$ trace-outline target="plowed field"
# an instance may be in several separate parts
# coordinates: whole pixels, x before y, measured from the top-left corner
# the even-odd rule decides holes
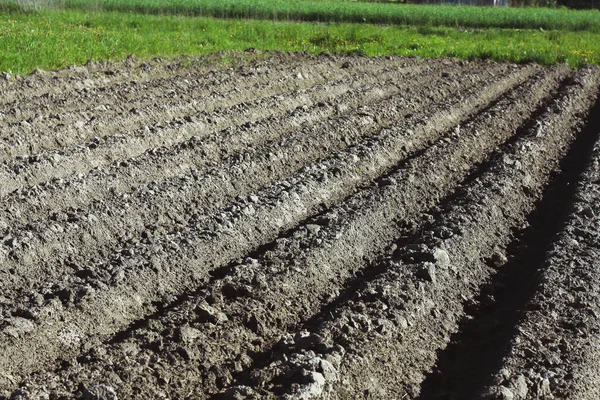
[[[251,53],[235,55],[235,66],[205,62],[126,61],[7,78],[0,85],[0,399],[167,399],[244,398],[333,399],[600,399],[600,175],[599,108],[600,69],[538,66],[407,58]]]

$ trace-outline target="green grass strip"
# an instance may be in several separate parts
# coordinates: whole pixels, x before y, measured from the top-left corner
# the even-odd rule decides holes
[[[47,10],[34,13],[0,13],[0,70],[26,74],[37,68],[51,70],[90,61],[118,60],[132,54],[144,59],[155,57],[173,57],[183,55],[199,55],[221,50],[242,50],[252,47],[263,50],[285,50],[319,52],[360,52],[369,56],[390,55],[433,57],[450,56],[462,59],[489,59],[499,61],[505,60],[519,63],[532,61],[546,65],[563,62],[576,66],[586,63],[598,64],[600,60],[600,35],[588,32],[552,32],[490,29],[486,30],[463,30],[448,28],[414,28],[360,24],[331,24],[228,20],[174,16],[157,16],[115,12],[91,13],[72,11]]]
[[[62,8],[130,12],[150,14],[173,14],[237,19],[290,20],[301,21],[362,23],[423,26],[477,28],[532,29],[582,31],[591,31],[600,32],[600,10],[578,10],[539,8],[519,8],[451,6],[356,2],[329,0],[324,1],[306,0],[45,0]]]

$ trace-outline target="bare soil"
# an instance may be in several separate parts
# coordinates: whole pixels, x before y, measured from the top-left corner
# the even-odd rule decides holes
[[[7,78],[0,83],[0,322],[0,399],[275,399],[600,399],[597,375],[600,365],[600,139],[600,69],[435,60],[248,52],[173,61],[124,61]]]

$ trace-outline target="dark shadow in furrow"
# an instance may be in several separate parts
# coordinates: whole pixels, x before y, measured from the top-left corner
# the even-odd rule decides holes
[[[108,340],[104,343],[111,344],[118,343],[127,339],[136,330],[145,328],[150,321],[157,319],[191,299],[201,294],[205,289],[216,281],[225,277],[230,274],[232,270],[242,260],[238,259],[208,272],[209,278],[200,286],[191,292],[187,292],[176,297],[173,301],[166,303],[158,301],[151,304],[155,307],[155,311],[142,319],[133,322],[126,328],[116,333]],[[366,190],[370,187],[377,186],[401,166],[413,159],[422,155],[428,147],[445,137],[446,133],[440,135],[437,139],[430,140],[423,144],[421,148],[409,153],[396,167],[383,174],[371,182],[364,183],[356,187],[352,193],[337,203],[343,203],[357,192],[362,190]],[[299,222],[295,227],[283,232],[278,235],[277,239],[291,237],[299,225],[302,226],[307,224],[320,215],[327,213],[329,209],[326,204],[322,204],[319,211],[307,217]],[[277,245],[274,239],[272,242],[258,246],[246,255],[246,257],[256,258],[261,254],[272,249]],[[58,360],[53,371],[56,373],[66,368],[61,364],[65,361]],[[82,364],[86,364],[86,352],[77,357],[78,361]],[[484,108],[484,111],[496,104],[503,96],[501,95]],[[513,86],[513,90],[527,83],[526,82]]]
[[[156,319],[189,300],[199,295],[205,291],[208,286],[232,273],[234,268],[243,260],[238,259],[208,272],[210,277],[206,283],[196,289],[192,292],[188,292],[180,296],[170,303],[166,304],[159,302],[155,304],[156,311],[142,320],[136,321],[127,328],[116,334],[108,343],[117,343],[126,339],[134,331],[144,327],[151,320]],[[298,222],[296,226],[281,233],[277,236],[277,239],[286,238],[291,238],[299,226],[303,226],[310,223],[319,216],[327,213],[331,209],[324,204],[321,204],[320,211]],[[377,178],[372,182],[358,186],[353,193],[349,195],[338,203],[343,203],[353,196],[357,192],[378,186],[394,172],[390,171]],[[273,241],[259,246],[250,252],[246,254],[245,258],[258,258],[262,254],[277,247],[277,243],[274,239]],[[415,151],[410,154],[400,162],[399,166],[403,166],[409,161],[422,155],[431,144],[441,140],[443,136],[441,136],[436,140],[426,144],[423,148]]]
[[[126,339],[132,332],[145,326],[149,321],[157,318],[182,304],[186,301],[197,296],[215,281],[224,278],[232,272],[233,268],[239,264],[242,260],[234,260],[227,264],[216,268],[208,272],[210,277],[207,282],[192,292],[186,293],[178,297],[173,301],[167,304],[159,302],[155,303],[156,311],[145,318],[134,322],[129,327],[114,335],[107,343],[117,343]],[[410,153],[395,166],[371,182],[359,185],[352,193],[337,203],[339,204],[344,203],[358,192],[381,185],[387,179],[396,172],[405,166],[410,161],[420,156],[432,145],[438,142],[448,135],[450,132],[445,132],[436,139],[424,143],[421,148]],[[330,209],[326,204],[322,204],[320,211],[303,219],[294,227],[280,233],[277,237],[277,239],[292,237],[298,226],[302,226],[310,223],[319,216],[328,213]],[[275,248],[277,244],[275,240],[258,246],[244,257],[257,258],[262,254]],[[491,108],[499,102],[503,96],[501,95],[484,108],[483,113]],[[514,86],[513,90],[525,85],[528,81]],[[471,121],[474,117],[467,118],[467,122]]]
[[[149,322],[157,319],[190,300],[201,295],[206,289],[220,279],[224,278],[232,272],[234,267],[238,265],[242,260],[238,259],[208,272],[209,277],[206,282],[193,291],[182,294],[167,304],[160,302],[154,302],[152,306],[155,306],[156,311],[142,319],[135,321],[126,328],[114,335],[107,343],[112,344],[118,343],[125,340],[135,331],[146,327]],[[245,257],[256,258],[261,254],[275,248],[277,243],[273,241],[259,246],[247,254]],[[314,218],[322,213],[326,212],[327,208],[324,204],[321,207],[321,211],[314,215],[311,215],[298,223],[298,227],[307,224]],[[280,234],[277,238],[287,238],[292,236],[296,228],[292,228]],[[84,356],[78,358],[84,360]],[[85,360],[80,362],[85,363]]]
[[[566,225],[569,209],[575,195],[578,180],[589,162],[594,143],[600,137],[600,99],[590,112],[588,124],[579,134],[560,164],[560,171],[545,189],[537,207],[528,217],[529,228],[516,232],[515,238],[507,248],[509,261],[500,267],[490,283],[483,287],[479,296],[463,306],[469,318],[463,318],[456,333],[451,338],[448,347],[438,352],[438,362],[434,370],[426,378],[421,388],[420,400],[439,399],[474,399],[483,388],[492,383],[493,374],[500,369],[503,359],[510,351],[511,339],[518,333],[517,328],[529,301],[539,287],[539,272],[555,237]]]
[[[186,292],[167,304],[160,302],[153,303],[156,311],[142,319],[135,321],[121,331],[114,334],[106,343],[111,344],[118,343],[127,339],[134,331],[146,327],[150,321],[157,319],[189,300],[201,294],[205,289],[216,281],[229,275],[240,260],[234,260],[228,264],[209,271],[210,278],[203,284],[191,292]],[[360,185],[349,195],[342,199],[338,204],[346,201],[359,191],[378,186],[390,176],[406,165],[409,161],[422,155],[430,146],[448,136],[452,131],[443,133],[435,139],[424,143],[422,147],[410,153],[395,166],[387,171],[371,182]],[[323,203],[320,211],[307,217],[292,228],[279,234],[277,239],[291,237],[298,227],[307,224],[320,215],[327,213],[330,209]],[[259,246],[247,254],[247,257],[257,258],[261,254],[276,247],[276,240]],[[273,348],[257,354],[253,357],[255,368],[265,367]],[[495,106],[507,93],[500,95],[483,108],[478,114],[485,112]],[[343,299],[347,298],[356,289],[352,287],[344,292]],[[78,356],[78,360],[82,365],[87,363],[85,354]],[[306,322],[307,326],[313,324],[323,312]],[[515,90],[530,82],[526,80],[525,82],[516,85],[510,90]],[[58,361],[55,370],[55,373],[65,368]],[[476,116],[473,115],[460,124],[469,122]],[[357,275],[352,281],[361,282],[361,277]],[[327,306],[327,312],[323,315],[329,315],[329,310],[336,306]],[[413,231],[406,231],[412,235]]]
[[[509,148],[529,132],[536,126],[539,119],[548,109],[555,100],[574,82],[573,75],[570,75],[562,80],[558,88],[548,98],[544,99],[532,114],[518,129],[515,134],[502,144],[484,161],[477,166],[461,184],[458,188],[466,186],[478,178],[495,163],[497,163],[501,156],[506,153],[507,149]],[[456,196],[460,195],[463,192],[457,189]]]
[[[323,322],[336,317],[340,308],[358,292],[365,288],[367,284],[375,279],[387,270],[381,262],[381,256],[373,260],[366,260],[366,266],[345,282],[338,297],[321,308],[317,314],[295,326],[288,327],[288,331],[295,332],[302,330],[310,331],[322,324]],[[549,96],[510,138],[503,143],[481,163],[473,165],[467,176],[457,185],[457,189],[441,199],[438,205],[429,210],[425,211],[426,215],[438,215],[440,211],[448,208],[462,193],[461,188],[468,185],[488,170],[491,165],[514,143],[525,135],[535,123],[538,118],[558,95],[558,91]],[[248,370],[242,371],[233,377],[233,381],[242,385],[246,384],[251,386],[249,372],[268,366],[278,349],[278,343],[262,352],[252,355],[254,365]],[[418,226],[412,226],[404,221],[398,221],[399,230],[405,233],[389,243],[395,244],[399,250],[408,245],[414,243],[418,240],[420,232],[430,230],[431,225],[436,222],[427,221]],[[375,181],[379,183],[402,168],[410,159],[405,159]],[[503,96],[500,96],[483,109],[479,114],[486,112],[499,102]],[[572,81],[572,77],[568,77],[561,82],[560,87],[564,87]],[[426,147],[410,157],[412,159],[424,153],[428,148]],[[431,144],[436,143],[445,137],[451,132],[446,132]],[[471,116],[463,124],[467,124],[477,116]],[[222,399],[221,393],[210,398],[215,399]],[[515,89],[527,83],[526,82],[513,88]]]

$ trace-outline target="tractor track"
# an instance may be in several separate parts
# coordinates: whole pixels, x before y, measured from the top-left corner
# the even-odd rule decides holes
[[[597,160],[583,156],[597,137],[593,108],[600,84],[600,70],[455,61],[249,52],[233,54],[237,66],[211,67],[217,55],[189,63],[133,60],[50,73],[41,72],[0,82],[7,92],[0,109],[3,167],[0,177],[0,398],[78,398],[103,392],[123,398],[450,398],[526,398],[592,396],[597,342],[596,285],[591,280],[597,246]],[[490,366],[473,371],[455,355],[475,349],[489,353]],[[491,323],[504,327],[496,345],[485,346]],[[521,303],[501,293],[506,284],[524,288]],[[555,337],[537,336],[536,325],[556,323]],[[521,277],[518,265],[534,257],[536,266]],[[565,223],[538,225],[560,210]],[[577,279],[564,280],[559,271],[568,265]],[[74,126],[87,117],[97,125]],[[539,349],[538,357],[529,361],[531,348]],[[563,356],[562,345],[576,353]],[[585,132],[575,140],[587,120]]]

